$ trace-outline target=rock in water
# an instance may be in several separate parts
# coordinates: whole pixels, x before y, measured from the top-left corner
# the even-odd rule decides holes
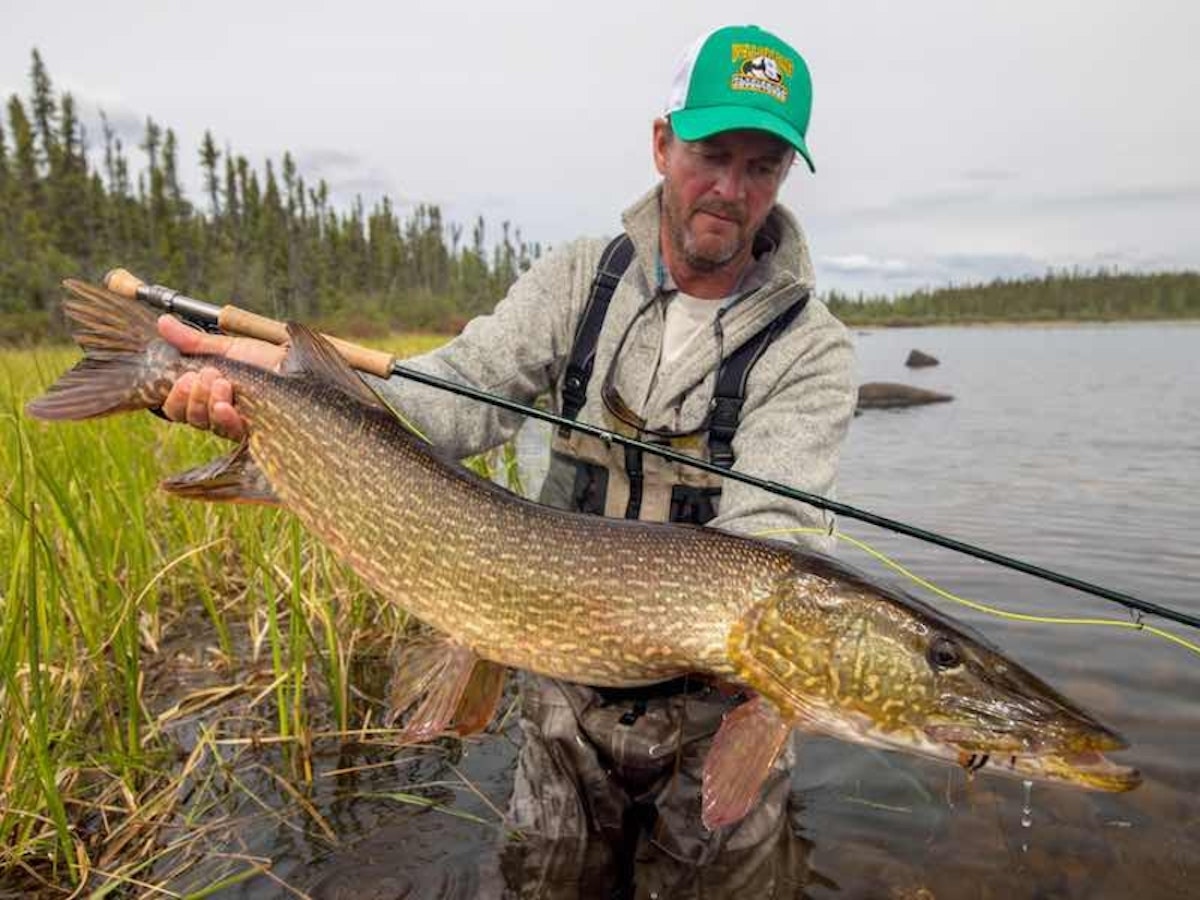
[[[953,399],[951,395],[898,383],[880,382],[871,382],[860,385],[858,394],[857,409],[900,408],[949,401]]]
[[[909,367],[927,367],[940,365],[938,359],[917,349],[913,349],[907,357],[905,365]]]

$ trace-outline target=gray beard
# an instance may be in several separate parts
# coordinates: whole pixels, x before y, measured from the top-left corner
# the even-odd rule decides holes
[[[696,250],[690,234],[668,214],[668,230],[674,249],[687,265],[696,272],[711,273],[719,270],[736,257],[742,248],[741,245],[734,245],[718,257],[700,255]]]

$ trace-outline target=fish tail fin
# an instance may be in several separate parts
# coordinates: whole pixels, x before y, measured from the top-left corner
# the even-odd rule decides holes
[[[49,420],[79,420],[139,409],[156,408],[165,398],[173,381],[169,369],[182,358],[176,350],[158,337],[155,314],[143,305],[84,282],[70,279],[62,282],[69,295],[62,308],[71,322],[72,336],[85,353],[84,358],[52,385],[43,396],[27,404],[26,412],[35,418]]]

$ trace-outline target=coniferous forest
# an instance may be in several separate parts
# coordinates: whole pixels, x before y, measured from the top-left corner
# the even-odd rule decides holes
[[[472,316],[490,309],[512,281],[541,251],[507,221],[494,231],[480,216],[469,228],[445,220],[438,205],[421,203],[402,215],[386,197],[367,209],[360,198],[347,209],[334,208],[327,183],[306,181],[289,152],[259,168],[207,131],[197,151],[181,148],[173,130],[148,117],[138,146],[129,148],[102,116],[99,136],[86,132],[71,94],[56,92],[46,65],[37,51],[32,51],[29,97],[10,96],[0,127],[0,343],[22,343],[64,336],[63,324],[56,311],[62,277],[97,278],[118,264],[148,278],[220,302],[230,302],[280,318],[303,320],[357,337],[394,328],[454,331]],[[1009,320],[1180,318],[1200,316],[1200,273],[1121,274],[1099,273],[1052,273],[1040,278],[923,291],[899,298],[853,298],[833,292],[825,296],[834,312],[850,324],[902,325]],[[188,197],[180,181],[181,158],[194,151],[202,174],[202,196]]]
[[[289,152],[260,168],[207,132],[197,152],[203,180],[203,197],[188,198],[179,178],[183,150],[172,129],[148,118],[138,147],[127,147],[103,118],[100,136],[87,135],[71,94],[55,92],[46,64],[33,50],[29,99],[10,96],[0,129],[0,331],[0,341],[13,342],[59,335],[61,326],[55,312],[61,279],[70,275],[95,279],[118,264],[154,281],[279,317],[339,324],[351,331],[399,326],[433,330],[452,329],[474,314],[490,309],[512,281],[541,252],[506,221],[494,235],[481,217],[468,229],[445,221],[437,205],[421,204],[402,216],[386,197],[368,210],[359,199],[347,210],[335,209],[326,182],[308,183]]]

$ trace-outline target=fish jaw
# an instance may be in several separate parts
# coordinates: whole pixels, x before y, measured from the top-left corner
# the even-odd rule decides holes
[[[913,752],[960,765],[969,773],[982,772],[1037,782],[1060,784],[1093,791],[1119,793],[1132,790],[1141,784],[1142,776],[1136,768],[1120,764],[1108,758],[1107,752],[1123,749],[1128,745],[1120,736],[1098,724],[1093,740],[1066,747],[1054,744],[1022,745],[1003,736],[986,733],[965,733],[961,728],[930,725],[913,738]]]
[[[1119,793],[1133,790],[1141,784],[1142,776],[1136,768],[1120,765],[1098,752],[1089,752],[1072,755],[1015,756],[1006,761],[989,762],[989,771],[1015,776],[1024,780],[1064,784],[1101,792]]]

